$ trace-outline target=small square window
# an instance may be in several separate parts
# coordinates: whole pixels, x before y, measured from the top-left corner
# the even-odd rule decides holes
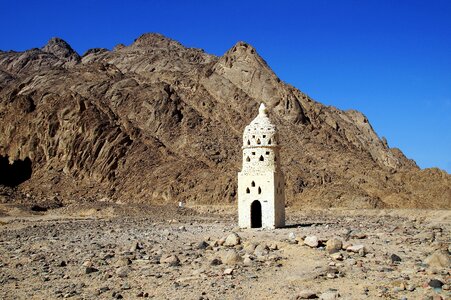
[[[266,138],[266,135],[263,135],[263,138]]]
[[[266,155],[269,155],[271,153],[268,151],[266,151]]]
[[[252,152],[252,155],[255,155],[256,153],[257,152]]]

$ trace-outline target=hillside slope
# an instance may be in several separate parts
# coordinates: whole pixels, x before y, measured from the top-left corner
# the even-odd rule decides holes
[[[438,169],[421,170],[398,149],[393,149],[377,136],[366,117],[358,111],[344,111],[318,103],[297,89],[282,82],[249,44],[239,42],[221,57],[210,55],[199,49],[186,48],[179,43],[158,34],[144,34],[130,46],[118,45],[112,50],[93,48],[80,57],[64,40],[53,38],[44,47],[23,52],[0,52],[0,166],[1,170],[0,183],[13,189],[3,188],[3,201],[33,202],[40,201],[65,202],[99,200],[129,202],[175,203],[180,200],[195,203],[232,203],[236,201],[237,176],[241,163],[241,138],[244,127],[255,117],[259,103],[264,101],[270,112],[270,117],[279,128],[282,147],[282,168],[286,175],[287,204],[305,207],[394,207],[451,208],[451,175]]]

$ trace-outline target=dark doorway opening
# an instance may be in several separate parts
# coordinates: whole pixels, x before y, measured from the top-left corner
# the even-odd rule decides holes
[[[260,201],[256,200],[252,202],[251,207],[251,228],[261,228],[262,226],[262,210]]]
[[[0,185],[2,185],[10,187],[14,187],[22,183],[31,178],[32,170],[32,165],[31,161],[28,157],[23,160],[16,160],[10,165],[8,157],[0,156]]]

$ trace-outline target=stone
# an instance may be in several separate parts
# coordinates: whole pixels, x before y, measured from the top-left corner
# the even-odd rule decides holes
[[[335,260],[340,261],[344,260],[343,259],[343,255],[340,253],[338,252],[337,252],[330,254],[330,257]]]
[[[297,299],[314,299],[318,298],[317,294],[314,292],[310,290],[303,290],[299,292],[296,298]]]
[[[92,267],[86,267],[85,270],[85,274],[89,274],[100,271],[96,268]]]
[[[232,275],[234,271],[234,269],[232,268],[228,268],[224,270],[223,274],[226,275]]]
[[[264,243],[262,243],[256,246],[254,251],[254,255],[258,257],[265,256],[269,254],[269,249],[267,245]]]
[[[335,253],[340,251],[342,247],[342,241],[338,239],[334,238],[330,239],[326,242],[326,251],[330,254]]]
[[[246,241],[243,245],[243,249],[246,253],[250,254],[254,253],[254,251],[255,249],[258,244],[251,242]]]
[[[222,263],[222,261],[221,260],[217,258],[213,258],[210,262],[210,265],[214,266],[221,265]]]
[[[253,265],[252,264],[253,262],[251,258],[247,256],[247,258],[246,256],[243,260],[243,264],[247,266]]]
[[[203,250],[207,248],[208,246],[209,248],[209,244],[205,241],[201,241],[197,246],[197,249],[199,249]]]
[[[451,266],[451,262],[450,255],[446,252],[448,251],[439,250],[429,255],[424,261],[424,263],[428,265],[429,267],[442,268],[447,268]]]
[[[160,264],[166,264],[173,267],[174,266],[178,266],[180,265],[180,261],[178,257],[176,255],[172,254],[166,254],[168,255],[163,255],[160,260]]]
[[[224,243],[224,246],[228,247],[232,247],[240,244],[241,240],[240,236],[237,233],[233,232],[227,236]]]
[[[356,245],[351,245],[346,248],[346,251],[350,252],[359,253],[359,252],[361,249],[365,249],[364,245],[360,244]]]
[[[295,240],[296,238],[296,234],[294,232],[290,232],[288,235],[288,239],[291,240]]]
[[[429,286],[433,288],[439,288],[441,289],[444,284],[443,282],[437,279],[431,279],[428,283]]]
[[[115,272],[118,277],[122,278],[127,277],[129,272],[130,272],[130,268],[128,266],[125,266],[117,268]]]
[[[304,244],[305,244],[310,247],[314,248],[318,247],[319,243],[319,241],[317,237],[315,236],[306,236],[304,240]]]
[[[230,250],[223,252],[221,256],[221,261],[225,264],[230,265],[234,265],[242,262],[242,257],[234,250]]]
[[[400,257],[396,254],[391,254],[390,258],[391,262],[391,263],[396,264],[400,263],[402,261],[401,257]]]
[[[334,300],[339,298],[340,296],[340,294],[336,291],[327,291],[323,293],[319,296],[319,299],[322,300]]]

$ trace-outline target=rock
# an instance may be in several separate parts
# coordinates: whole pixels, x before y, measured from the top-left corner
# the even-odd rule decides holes
[[[210,261],[210,265],[215,266],[223,264],[221,263],[223,262],[219,259],[217,258],[215,258]]]
[[[340,295],[337,291],[327,291],[323,293],[319,296],[319,299],[322,300],[332,300],[337,299],[341,296]]]
[[[319,243],[319,241],[317,237],[315,236],[307,236],[304,240],[304,244],[308,245],[310,247],[314,248],[318,247]]]
[[[326,251],[330,254],[335,253],[340,251],[342,247],[342,241],[338,239],[334,238],[330,239],[326,242]]]
[[[318,297],[316,293],[310,290],[303,290],[299,292],[296,298],[297,299],[317,299]]]
[[[82,265],[85,267],[92,267],[93,265],[92,261],[88,260],[89,261],[85,261]]]
[[[359,231],[353,231],[352,233],[351,231],[350,238],[353,239],[363,239],[367,238],[367,235]]]
[[[203,250],[207,248],[208,246],[209,248],[209,244],[205,241],[201,241],[197,246],[197,248]]]
[[[252,265],[252,261],[253,262],[250,257],[246,256],[248,257],[246,257],[243,259],[243,263],[244,265],[248,266]]]
[[[427,257],[424,261],[424,263],[428,265],[429,267],[442,268],[447,268],[451,266],[451,263],[450,256],[447,252],[447,251],[440,250],[433,253]]]
[[[291,240],[295,240],[296,238],[296,234],[294,232],[290,232],[288,235],[288,239]]]
[[[232,275],[232,274],[234,270],[233,268],[228,268],[224,270],[223,274],[226,275]]]
[[[133,242],[129,250],[129,251],[133,253],[134,252],[137,250],[143,249],[143,244],[139,242]]]
[[[365,249],[364,245],[360,244],[356,245],[351,245],[346,248],[346,251],[350,252],[359,253],[360,250]]]
[[[127,266],[131,264],[132,262],[130,258],[129,257],[125,257],[121,256],[122,257],[118,257],[116,261],[115,261],[113,265],[116,267]]]
[[[279,247],[277,243],[273,242],[274,243],[271,243],[268,247],[270,251],[274,251],[279,249]]]
[[[437,279],[431,279],[428,283],[429,286],[433,288],[439,288],[441,289],[444,284],[443,282]]]
[[[224,244],[224,246],[229,247],[233,247],[240,244],[241,240],[239,235],[238,234],[233,232],[234,233],[229,234],[226,238]]]
[[[266,243],[261,243],[255,247],[254,254],[255,256],[260,257],[265,256],[269,254],[269,249]]]
[[[117,268],[115,272],[118,277],[122,278],[127,277],[130,270],[131,269],[127,266],[125,266]]]
[[[340,253],[338,252],[337,252],[330,254],[330,257],[335,260],[340,261],[344,260],[343,259],[343,255]]]
[[[251,242],[247,242],[247,241],[242,245],[244,246],[243,249],[246,253],[250,254],[254,253],[254,251],[256,247],[258,244]]]
[[[222,253],[221,260],[222,262],[228,265],[234,265],[239,263],[242,262],[242,257],[234,250],[229,250]]]
[[[92,273],[100,271],[96,268],[92,267],[85,267],[85,274],[89,274]]]
[[[180,261],[178,257],[176,255],[172,254],[166,254],[168,255],[163,255],[160,260],[160,264],[166,264],[170,266],[178,266],[180,265]]]
[[[391,262],[391,263],[395,264],[399,264],[402,260],[400,256],[399,258],[399,256],[395,254],[391,254],[390,258]]]

